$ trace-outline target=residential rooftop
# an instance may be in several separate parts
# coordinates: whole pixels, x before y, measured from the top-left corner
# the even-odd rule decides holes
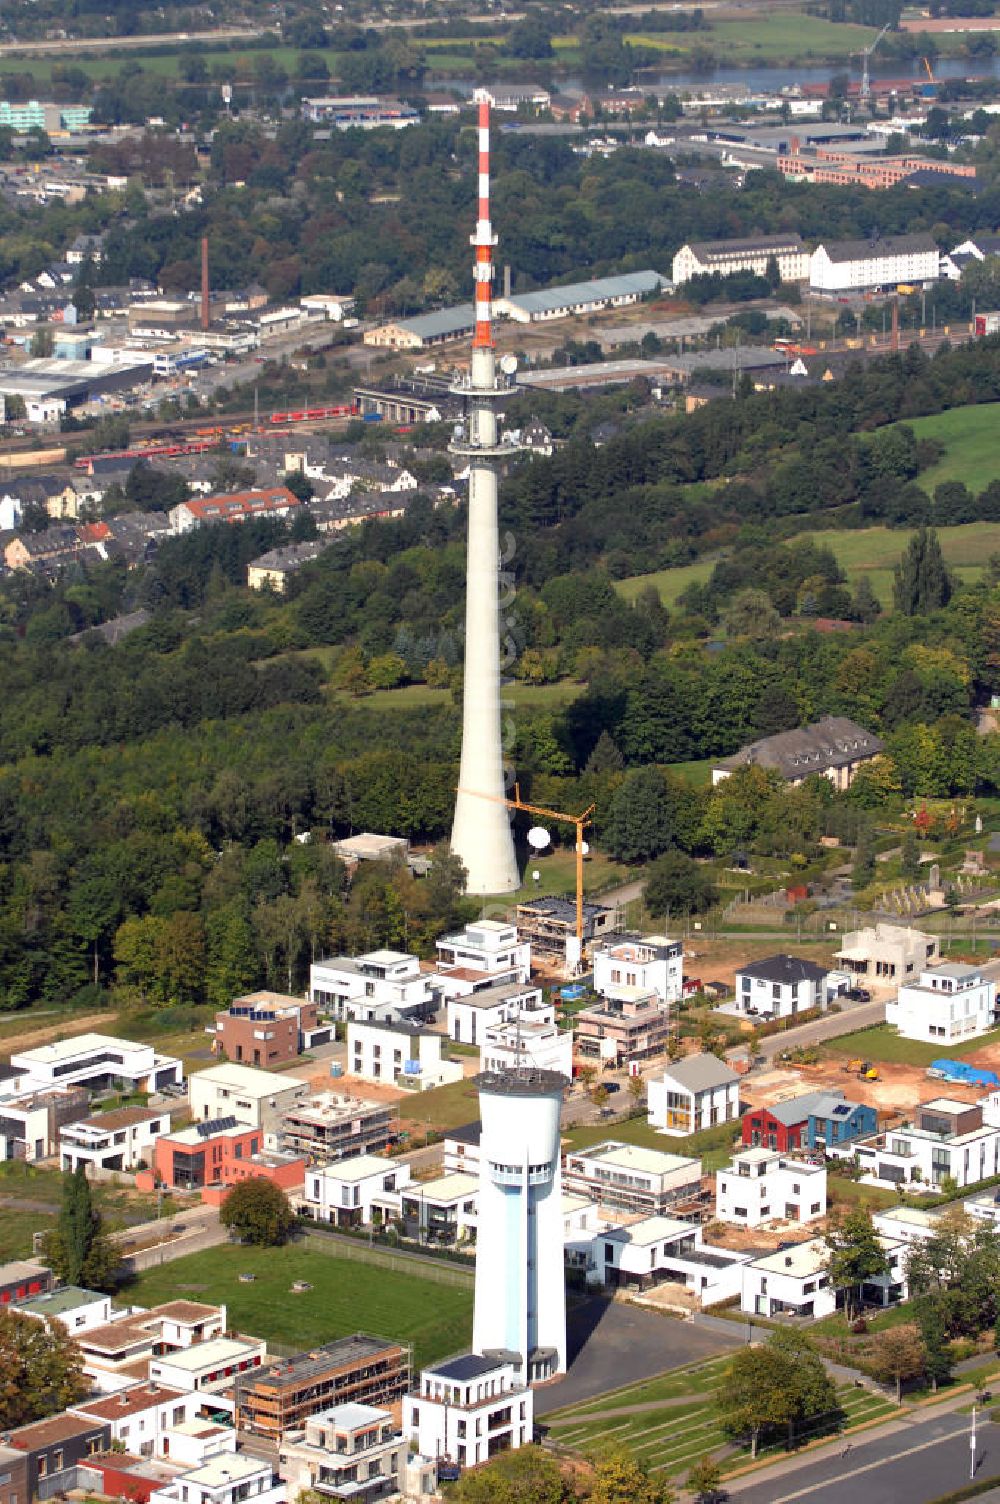
[[[612,1140],[587,1148],[571,1151],[572,1157],[598,1160],[603,1164],[652,1175],[666,1174],[684,1167],[698,1166],[699,1162],[697,1158],[670,1153]]]

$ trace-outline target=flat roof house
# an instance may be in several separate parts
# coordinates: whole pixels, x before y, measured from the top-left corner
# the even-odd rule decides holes
[[[507,1023],[555,1023],[555,1005],[545,999],[541,988],[529,982],[501,981],[449,996],[447,1002],[447,1029],[449,1037],[458,1042],[476,1045],[482,1043],[487,1031]]]
[[[735,1122],[739,1115],[739,1078],[731,1068],[711,1054],[703,1053],[683,1058],[665,1066],[661,1078],[649,1080],[647,1099],[649,1125],[666,1134],[683,1135],[729,1121]]]
[[[600,1005],[583,1008],[573,1019],[578,1054],[613,1064],[642,1059],[661,1052],[665,1047],[670,1031],[670,1013],[655,992],[641,987],[617,986],[606,995]]]
[[[421,1242],[451,1244],[463,1242],[475,1237],[478,1220],[479,1177],[455,1172],[422,1182],[412,1182],[401,1190],[401,1214],[408,1236],[415,1237]]]
[[[360,1403],[384,1406],[401,1399],[410,1384],[410,1353],[406,1345],[359,1333],[323,1344],[311,1351],[284,1358],[237,1381],[237,1408],[239,1428],[278,1442],[286,1432],[301,1429],[310,1417],[342,1403]]]
[[[399,1212],[400,1192],[410,1186],[411,1170],[409,1163],[389,1160],[373,1154],[363,1154],[332,1164],[310,1168],[305,1178],[303,1193],[303,1207],[316,1220],[342,1227],[369,1225]]]
[[[461,1080],[463,1075],[462,1062],[442,1059],[442,1036],[415,1023],[351,1020],[347,1026],[347,1071],[365,1080],[427,1089]]]
[[[605,997],[617,996],[622,988],[634,988],[655,993],[661,1003],[668,1004],[679,1001],[683,993],[683,943],[658,934],[643,935],[632,934],[619,936],[599,942],[593,949],[594,991]]]
[[[845,933],[841,948],[835,956],[838,965],[858,978],[877,982],[902,982],[918,974],[940,957],[940,942],[937,937],[906,926],[878,922],[874,927],[866,927]]]
[[[320,1005],[329,1016],[339,1021],[351,1019],[389,1021],[405,1018],[415,1020],[434,1017],[437,1000],[432,978],[425,973],[416,955],[385,949],[378,949],[354,958],[342,956],[329,957],[311,965],[309,992],[312,1001]]]
[[[95,1033],[88,1033],[11,1054],[11,1066],[30,1078],[26,1084],[39,1088],[81,1085],[92,1091],[119,1089],[131,1092],[160,1090],[165,1086],[182,1084],[183,1072],[180,1060],[158,1054],[152,1046]]]
[[[902,1037],[946,1045],[958,1043],[989,1031],[996,1023],[996,982],[985,976],[978,966],[952,962],[942,962],[920,972],[916,980],[908,980],[899,987],[896,997],[886,1001],[886,1023],[896,1027]]]
[[[499,1452],[516,1449],[533,1441],[533,1390],[523,1386],[513,1363],[503,1354],[484,1355],[467,1353],[422,1370],[418,1389],[404,1398],[402,1430],[422,1456],[451,1459],[462,1467],[479,1465]]]
[[[693,1200],[699,1196],[701,1181],[701,1159],[644,1148],[615,1140],[609,1140],[587,1149],[569,1152],[565,1158],[562,1181],[564,1192],[587,1198],[601,1207],[646,1216],[665,1214],[679,1203]]]
[[[44,1487],[46,1499],[63,1487],[76,1487],[76,1465],[90,1457],[103,1452],[111,1442],[111,1429],[105,1421],[70,1413],[60,1414],[5,1432],[4,1444],[25,1457],[28,1491],[19,1504],[24,1504],[39,1497]]]
[[[398,1112],[396,1103],[372,1101],[332,1092],[322,1092],[297,1101],[285,1111],[278,1142],[286,1152],[304,1155],[308,1162],[326,1163],[386,1149],[398,1137]]]
[[[310,1490],[346,1504],[359,1498],[371,1504],[389,1495],[398,1496],[407,1453],[402,1434],[391,1411],[363,1404],[343,1404],[306,1419],[304,1430],[285,1434],[281,1442],[278,1462],[280,1473],[293,1497]]]
[[[740,1291],[740,1267],[751,1255],[703,1245],[701,1226],[664,1216],[653,1216],[625,1226],[595,1233],[592,1244],[592,1262],[606,1285],[644,1289],[666,1282],[682,1286],[696,1296],[700,1305],[708,1305],[737,1296]]]
[[[136,1106],[108,1111],[65,1126],[60,1130],[60,1158],[62,1170],[72,1172],[82,1165],[98,1170],[134,1171],[142,1162],[151,1161],[156,1140],[170,1129],[170,1115],[168,1111],[156,1111]]]
[[[17,1260],[0,1265],[0,1306],[6,1306],[13,1302],[25,1300],[52,1289],[55,1281],[51,1269],[31,1261]]]
[[[773,1221],[805,1223],[825,1217],[827,1208],[827,1174],[825,1166],[787,1158],[768,1149],[749,1148],[733,1156],[732,1162],[716,1171],[716,1217],[721,1221],[752,1228]]]
[[[271,1132],[276,1130],[290,1107],[308,1096],[309,1084],[306,1079],[287,1074],[276,1074],[246,1065],[226,1062],[193,1074],[189,1080],[189,1099],[192,1116],[195,1120],[214,1122],[230,1117],[238,1124]]]
[[[261,991],[235,999],[228,1008],[216,1014],[212,1047],[214,1052],[232,1061],[258,1067],[271,1068],[288,1063],[315,1045],[328,1043],[332,1036],[332,1026],[320,1026],[315,1002],[267,991]]]

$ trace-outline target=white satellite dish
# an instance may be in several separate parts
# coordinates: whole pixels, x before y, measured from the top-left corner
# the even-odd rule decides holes
[[[532,877],[535,883],[540,882],[541,873],[537,869],[532,871]]]
[[[578,849],[584,857],[589,854],[589,843],[584,840],[579,843]]]
[[[548,830],[539,826],[535,826],[528,831],[527,838],[529,845],[535,850],[540,851],[546,848],[551,842],[551,836]]]
[[[514,354],[508,353],[503,356],[500,361],[500,366],[503,373],[509,376],[515,375],[517,368],[517,359]]]

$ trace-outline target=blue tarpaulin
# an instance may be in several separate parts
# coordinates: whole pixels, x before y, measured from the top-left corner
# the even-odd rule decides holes
[[[978,1085],[994,1087],[1000,1086],[1000,1077],[995,1072],[978,1068],[964,1061],[942,1058],[932,1061],[930,1069],[945,1078],[971,1085]]]

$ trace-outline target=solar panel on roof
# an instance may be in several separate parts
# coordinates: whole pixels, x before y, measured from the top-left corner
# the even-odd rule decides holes
[[[219,1132],[237,1127],[237,1119],[233,1115],[214,1120],[201,1122],[195,1125],[199,1136],[203,1138],[210,1137]]]
[[[847,1115],[851,1110],[848,1104],[838,1104],[834,1109],[834,1115]]]

